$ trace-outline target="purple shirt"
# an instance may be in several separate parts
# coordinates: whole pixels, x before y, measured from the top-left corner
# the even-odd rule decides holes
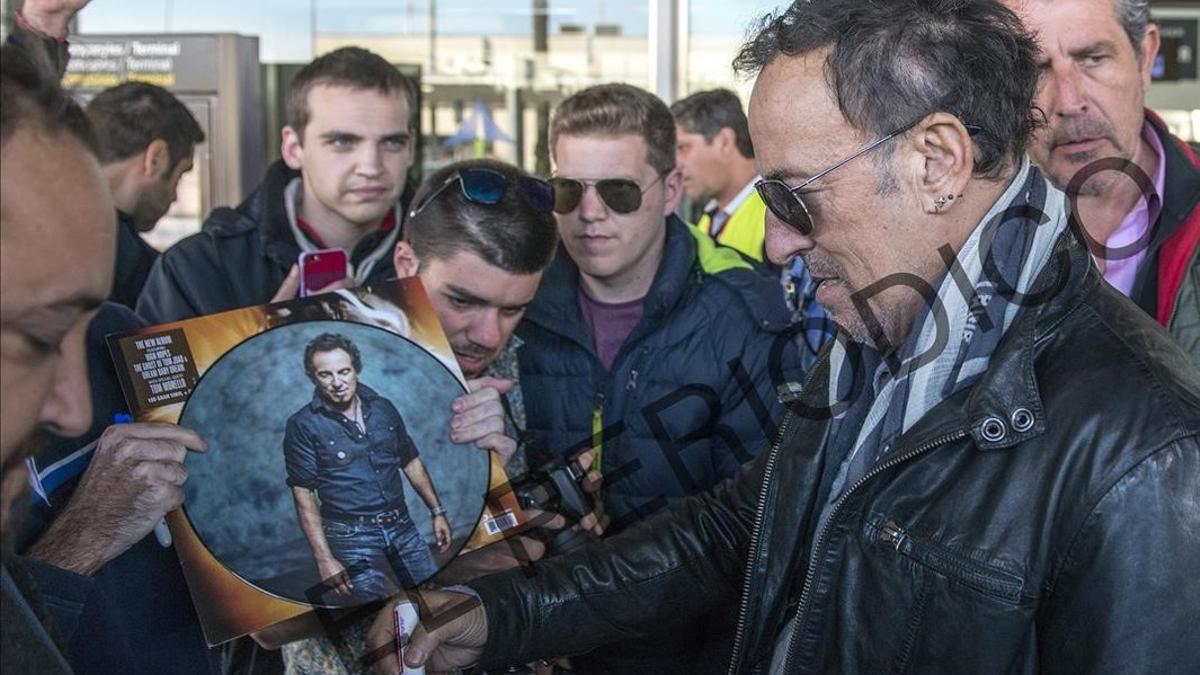
[[[594,339],[597,354],[606,371],[610,371],[616,356],[632,331],[642,318],[644,306],[643,299],[614,304],[602,303],[593,299],[587,295],[581,283],[578,289],[578,301],[582,315]]]
[[[1111,251],[1109,260],[1105,261],[1104,276],[1107,282],[1127,296],[1131,294],[1139,266],[1145,258],[1147,246],[1137,244],[1147,233],[1160,214],[1165,188],[1165,152],[1161,141],[1149,122],[1144,122],[1142,139],[1149,144],[1159,159],[1154,180],[1155,198],[1148,200],[1139,197],[1134,207],[1126,216],[1118,228],[1111,234],[1105,245]],[[1123,248],[1137,245],[1137,251],[1127,257],[1117,258]]]

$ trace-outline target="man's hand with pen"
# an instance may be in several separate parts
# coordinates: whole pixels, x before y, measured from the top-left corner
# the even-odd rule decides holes
[[[88,576],[148,535],[167,513],[180,506],[185,498],[183,488],[188,476],[184,463],[188,451],[205,452],[206,444],[195,432],[175,424],[161,423],[135,423],[110,425],[101,436],[89,465],[64,510],[27,552],[28,557]]]

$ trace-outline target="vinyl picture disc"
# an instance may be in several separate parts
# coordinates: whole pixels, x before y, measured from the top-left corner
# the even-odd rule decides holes
[[[414,342],[381,328],[341,321],[312,321],[280,326],[249,338],[226,353],[206,371],[187,400],[179,423],[206,439],[208,452],[188,454],[185,512],[192,527],[213,557],[240,579],[269,595],[321,607],[349,607],[388,597],[399,589],[424,583],[467,542],[483,510],[489,483],[490,454],[474,446],[450,442],[451,403],[466,392],[443,363]],[[451,535],[448,546],[438,544],[431,504],[442,506]]]

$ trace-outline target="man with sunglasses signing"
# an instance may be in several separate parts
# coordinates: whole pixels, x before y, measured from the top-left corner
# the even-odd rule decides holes
[[[684,189],[676,164],[675,122],[667,106],[654,95],[628,85],[610,84],[582,90],[560,103],[551,126],[551,145],[557,170],[552,183],[562,245],[517,333],[526,343],[519,357],[530,431],[554,452],[569,455],[590,447],[603,478],[602,505],[613,532],[730,476],[767,443],[783,413],[775,387],[802,379],[799,352],[777,283],[756,273],[736,251],[722,247],[673,216]],[[704,655],[704,620],[641,643],[614,645],[572,661],[581,672],[693,672]],[[716,649],[729,640],[710,639]]]
[[[651,633],[667,620],[731,602],[739,606],[729,673],[1148,673],[1194,671],[1196,626],[1200,619],[1200,508],[1200,373],[1157,323],[1102,280],[1083,241],[1068,225],[1067,201],[1027,159],[1037,84],[1036,46],[1015,15],[993,0],[801,0],[760,22],[735,63],[757,77],[749,110],[767,207],[767,251],[776,263],[801,254],[820,283],[817,298],[842,328],[790,405],[778,444],[733,481],[596,550],[541,564],[535,577],[505,573],[468,583],[478,598],[450,593],[426,596],[428,628],[416,630],[405,658],[437,669],[469,663],[504,663]]]

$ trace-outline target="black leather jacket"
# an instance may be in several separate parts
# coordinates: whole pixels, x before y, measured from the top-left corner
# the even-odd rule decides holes
[[[594,548],[528,569],[472,582],[488,610],[489,639],[485,663],[520,663],[539,656],[584,651],[618,638],[641,635],[702,608],[740,603],[731,673],[764,670],[786,622],[800,612],[787,672],[1102,673],[1200,673],[1200,372],[1152,319],[1102,281],[1076,237],[1065,234],[1044,274],[1063,273],[1063,288],[1047,302],[1018,314],[980,383],[939,404],[899,439],[888,458],[844,494],[822,531],[812,532],[827,421],[813,411],[826,392],[810,390],[794,401],[777,443],[735,479]],[[824,355],[807,382],[823,382],[829,366]]]

